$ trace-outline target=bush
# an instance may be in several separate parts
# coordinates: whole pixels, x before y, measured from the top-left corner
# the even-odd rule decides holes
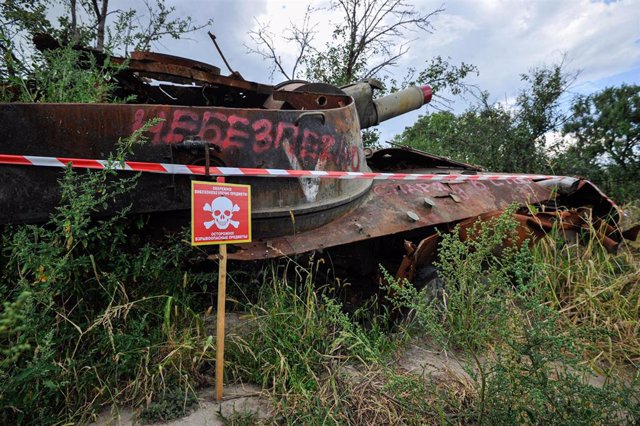
[[[107,56],[103,63],[99,63],[94,56],[75,49],[70,46],[53,50],[48,50],[38,54],[32,68],[26,76],[13,76],[8,79],[9,86],[0,85],[0,101],[69,103],[119,102],[129,100],[113,98],[116,86],[113,75],[121,70],[123,66],[113,66]]]
[[[526,244],[519,248],[512,245],[516,224],[508,211],[494,221],[476,223],[467,234],[465,242],[459,238],[459,229],[443,236],[437,263],[444,288],[442,297],[434,299],[426,288],[419,292],[408,283],[397,283],[387,275],[389,286],[395,296],[391,300],[396,307],[408,307],[414,311],[414,324],[446,348],[464,352],[471,360],[466,369],[476,381],[478,391],[475,403],[463,414],[466,421],[483,424],[574,424],[625,423],[638,421],[638,382],[627,382],[610,375],[603,386],[594,386],[587,380],[595,374],[583,359],[586,348],[582,333],[594,336],[592,327],[578,329],[566,326],[565,317],[567,309],[549,302],[549,283],[562,278],[565,271],[544,265],[549,258],[532,252]],[[571,291],[592,295],[583,285]],[[606,265],[598,264],[593,269],[606,273]]]
[[[215,281],[213,274],[191,274],[187,263],[192,248],[175,238],[134,248],[128,242],[128,234],[138,229],[126,216],[128,208],[111,217],[100,219],[94,217],[135,186],[136,178],[121,179],[111,170],[76,172],[67,168],[60,182],[62,193],[60,204],[47,224],[9,227],[2,237],[2,269],[0,295],[5,302],[0,315],[0,423],[39,424],[88,421],[104,403],[148,403],[168,387],[191,387],[197,383],[198,369],[209,356],[212,341],[204,332],[200,319],[194,312],[199,287],[205,282]],[[142,138],[146,126],[122,144],[112,161],[120,161],[128,150]]]

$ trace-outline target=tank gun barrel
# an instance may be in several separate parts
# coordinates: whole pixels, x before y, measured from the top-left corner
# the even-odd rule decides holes
[[[432,95],[432,90],[430,86],[411,86],[399,91],[377,99],[373,99],[373,89],[380,87],[368,81],[352,84],[341,89],[347,94],[353,97],[357,108],[361,129],[372,127],[397,116],[417,109],[431,101]]]

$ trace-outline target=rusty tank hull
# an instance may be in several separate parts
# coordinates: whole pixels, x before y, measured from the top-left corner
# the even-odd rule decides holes
[[[133,57],[127,70],[118,76],[121,91],[132,90],[143,104],[0,104],[0,154],[65,158],[107,159],[115,150],[116,144],[153,118],[163,120],[147,131],[148,144],[138,147],[130,161],[247,168],[371,172],[458,174],[478,175],[484,173],[481,168],[403,147],[386,148],[375,152],[363,147],[360,130],[418,107],[431,100],[430,87],[413,87],[380,99],[373,99],[374,82],[362,82],[342,88],[303,82],[291,82],[274,87],[245,81],[237,76],[222,77],[211,69],[184,59],[146,53]],[[362,247],[378,246],[382,253],[407,252],[396,257],[404,275],[429,261],[429,255],[415,255],[437,231],[463,221],[505,209],[509,204],[534,205],[544,213],[587,208],[610,227],[605,233],[612,247],[624,237],[616,228],[617,212],[615,205],[593,185],[581,179],[533,181],[525,176],[505,180],[456,182],[376,181],[366,179],[268,178],[232,177],[227,181],[252,185],[253,242],[234,246],[228,258],[243,261],[261,260],[354,245]],[[45,222],[59,200],[57,182],[61,170],[17,165],[0,165],[0,224]],[[133,194],[107,209],[106,214],[131,203],[131,214],[148,214],[175,227],[187,225],[189,216],[191,176],[143,173]],[[192,83],[188,85],[148,84],[149,78]],[[371,257],[367,247],[361,255]]]
[[[3,124],[2,154],[104,159],[114,152],[116,143],[138,129],[148,120],[159,117],[164,120],[148,132],[149,143],[136,149],[134,161],[205,165],[204,149],[209,149],[211,165],[236,167],[292,169],[368,171],[360,137],[355,106],[344,97],[345,106],[315,111],[292,111],[206,107],[185,107],[158,105],[7,104],[0,106],[0,120]],[[281,235],[291,229],[282,222],[289,222],[292,214],[297,218],[297,230],[310,229],[339,215],[355,200],[367,193],[372,183],[360,180],[308,180],[237,178],[233,182],[251,184],[253,188],[253,207],[254,231],[261,236]],[[0,223],[41,221],[46,219],[57,203],[58,194],[54,186],[60,171],[3,165],[0,169],[2,209],[0,213]],[[190,177],[143,174],[131,202],[135,213],[156,213],[190,209]]]

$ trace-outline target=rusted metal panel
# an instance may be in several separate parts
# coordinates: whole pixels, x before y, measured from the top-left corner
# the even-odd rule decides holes
[[[527,242],[532,243],[554,233],[568,243],[575,243],[579,241],[579,235],[583,233],[592,234],[610,252],[616,252],[623,239],[630,237],[637,238],[637,230],[634,229],[635,235],[627,235],[601,218],[593,216],[593,210],[589,207],[581,207],[568,210],[543,211],[539,212],[525,208],[512,215],[517,224],[514,236],[503,242],[504,245],[512,245],[521,246]],[[396,279],[405,279],[411,282],[421,268],[431,265],[435,259],[440,238],[440,234],[432,234],[417,243],[405,242],[405,254],[396,273]],[[503,214],[504,210],[496,210],[465,219],[458,224],[460,231],[460,239],[464,241],[470,238],[469,232],[476,222],[492,220]],[[583,186],[589,183],[582,181],[576,185]]]
[[[239,250],[229,255],[230,259],[248,260],[268,258],[305,252],[319,248],[326,248],[362,240],[428,228],[477,216],[487,212],[503,209],[513,203],[527,204],[548,200],[551,196],[551,190],[524,179],[515,179],[510,181],[500,182],[469,182],[457,184],[445,184],[437,182],[414,183],[410,182],[376,182],[357,208],[331,222],[311,231],[301,232],[291,235],[257,240],[250,244],[241,245]],[[410,221],[407,215],[408,210],[416,213],[419,219],[415,222]],[[425,197],[431,198],[435,205],[428,208],[423,201]],[[461,202],[457,203],[451,197],[451,193],[459,197]]]
[[[183,77],[190,78],[189,75],[194,71],[199,71],[211,75],[220,75],[220,68],[203,62],[171,55],[144,51],[137,51],[132,52],[130,60],[137,61],[140,65],[149,64],[159,64],[167,66],[167,74],[176,75],[180,75],[180,72],[184,72]],[[137,71],[136,67],[127,66],[127,68]],[[177,67],[174,72],[171,71],[171,67]],[[191,77],[192,81],[197,79]]]
[[[408,170],[429,168],[449,170],[454,169],[462,170],[470,174],[484,170],[479,166],[470,164],[431,154],[405,146],[399,146],[392,148],[381,149],[372,153],[367,159],[367,161],[371,168],[376,171],[393,172],[399,170]]]
[[[324,93],[304,93],[288,91],[277,91],[273,93],[273,100],[285,102],[285,106],[287,105],[294,109],[303,110],[312,110],[338,108],[342,107],[351,103],[351,98],[345,95],[331,95]]]
[[[273,86],[248,81],[232,76],[227,77],[220,74],[220,68],[197,61],[170,55],[148,52],[133,52],[130,58],[124,58],[112,57],[111,60],[114,64],[125,65],[128,73],[136,73],[140,76],[182,84],[193,84],[220,85],[230,88],[246,90],[262,94],[269,94],[273,92]]]
[[[309,115],[309,111],[262,110],[209,107],[179,107],[162,105],[66,104],[5,104],[0,106],[0,120],[3,124],[2,151],[7,154],[48,155],[105,159],[114,151],[117,140],[128,136],[150,119],[161,117],[163,121],[148,131],[149,143],[136,148],[134,158],[139,161],[164,162],[171,161],[181,164],[204,164],[204,151],[176,150],[184,141],[204,141],[212,147],[211,156],[214,165],[259,168],[368,171],[352,103],[343,107],[316,111],[317,115]],[[253,184],[256,227],[270,233],[284,232],[274,220],[290,217],[290,211],[301,216],[297,229],[307,229],[344,211],[344,205],[365,193],[371,184],[365,181],[347,181],[304,179],[237,179],[233,181]],[[45,219],[55,204],[56,172],[40,170],[20,170],[14,166],[0,167],[0,178],[6,183],[2,190],[7,203],[0,213],[0,224],[20,220],[23,213],[27,221]],[[188,178],[176,177],[142,176],[138,192],[144,195],[134,203],[134,211],[143,212],[189,209]],[[18,192],[30,200],[40,199],[38,207],[27,212],[21,202],[12,198]]]

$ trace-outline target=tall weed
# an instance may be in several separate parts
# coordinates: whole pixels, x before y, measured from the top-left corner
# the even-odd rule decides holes
[[[436,265],[443,287],[441,297],[433,297],[433,289],[425,288],[419,291],[407,283],[396,283],[386,271],[382,271],[391,296],[390,301],[397,308],[407,307],[413,310],[417,325],[443,345],[477,352],[488,346],[495,338],[496,328],[506,323],[511,315],[504,306],[513,295],[514,289],[528,283],[537,269],[526,246],[518,247],[512,243],[517,223],[511,219],[512,208],[494,220],[477,222],[468,229],[466,239],[461,239],[459,226],[451,232],[442,235]]]
[[[0,315],[0,424],[48,424],[66,422],[87,422],[104,403],[150,403],[172,388],[192,389],[199,381],[199,368],[210,356],[212,344],[194,310],[198,289],[204,281],[216,281],[212,274],[193,274],[184,262],[191,249],[177,238],[133,248],[128,242],[129,233],[138,231],[135,223],[127,218],[127,208],[108,218],[98,218],[102,212],[135,186],[136,178],[119,178],[111,169],[77,173],[68,167],[61,180],[61,202],[47,224],[9,227],[2,236],[0,295],[5,302]],[[122,143],[112,161],[118,161],[141,140],[147,125]]]
[[[114,96],[117,86],[114,75],[124,68],[112,64],[108,56],[100,62],[95,56],[75,49],[71,46],[66,46],[55,50],[48,50],[38,53],[32,66],[21,75],[14,75],[8,76],[8,85],[0,84],[0,101],[36,102],[47,103],[86,103],[109,102],[123,102],[130,99],[119,99]],[[11,58],[6,59],[11,62]]]
[[[545,273],[541,275],[541,284],[545,290],[545,300],[559,313],[566,326],[578,330],[587,330],[590,334],[585,338],[590,344],[593,361],[606,361],[607,365],[624,364],[630,365],[637,369],[640,365],[640,258],[636,249],[624,246],[615,254],[610,254],[596,236],[595,231],[584,235],[580,244],[576,243],[568,243],[555,235],[540,242],[533,250],[534,262],[545,266]]]
[[[349,422],[349,385],[340,374],[346,365],[366,366],[385,362],[396,347],[395,340],[388,333],[390,325],[389,316],[373,304],[350,315],[344,313],[339,302],[332,297],[332,287],[318,288],[315,283],[315,263],[304,267],[292,261],[271,266],[259,292],[258,301],[247,306],[245,333],[230,337],[228,347],[229,360],[237,377],[259,383],[273,396],[279,419],[287,423],[322,424],[344,424]]]
[[[588,381],[594,374],[583,357],[585,346],[581,331],[572,327],[563,327],[563,308],[548,302],[549,280],[563,275],[551,268],[525,244],[519,248],[513,245],[516,224],[508,211],[496,220],[478,223],[468,231],[466,241],[460,240],[460,230],[443,236],[437,263],[444,286],[442,297],[433,299],[428,288],[418,291],[407,283],[397,283],[387,274],[393,304],[397,307],[407,307],[414,311],[414,324],[447,349],[464,353],[469,357],[468,372],[477,382],[477,396],[472,407],[462,414],[465,422],[485,424],[509,424],[624,423],[638,421],[638,382],[629,383],[612,376],[601,386],[594,386]],[[573,290],[593,296],[584,287]],[[600,266],[605,274],[614,270]]]
[[[629,383],[614,377],[605,378],[604,383],[596,383],[597,376],[582,357],[583,345],[574,330],[563,328],[559,313],[544,302],[543,288],[531,284],[517,291],[509,309],[512,316],[507,327],[499,328],[496,342],[483,366],[486,376],[486,389],[474,416],[488,424],[603,424],[632,424],[640,419],[637,396],[640,385],[637,377]]]

